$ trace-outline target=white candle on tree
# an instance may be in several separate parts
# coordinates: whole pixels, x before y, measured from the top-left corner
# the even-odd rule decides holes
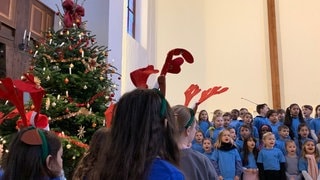
[[[26,36],[26,30],[24,31],[23,40],[25,40]]]
[[[28,41],[30,41],[31,36],[31,32],[30,30],[28,37]]]

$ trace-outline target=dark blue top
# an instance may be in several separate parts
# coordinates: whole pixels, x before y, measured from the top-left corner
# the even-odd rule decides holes
[[[148,177],[148,180],[183,180],[185,179],[184,176],[180,170],[179,170],[173,165],[167,161],[163,160],[159,158],[156,158],[153,163],[151,168],[150,173]]]

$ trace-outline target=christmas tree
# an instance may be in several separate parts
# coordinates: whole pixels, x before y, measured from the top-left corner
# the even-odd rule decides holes
[[[89,31],[85,29],[85,23],[81,19],[84,15],[84,8],[75,1],[71,0],[66,0],[62,2],[63,12],[58,9],[57,14],[60,18],[61,29],[56,30],[50,29],[44,33],[43,38],[29,42],[29,47],[28,52],[31,56],[31,63],[28,74],[33,74],[45,92],[40,112],[48,117],[50,129],[56,132],[62,139],[64,151],[63,159],[64,165],[64,169],[66,176],[70,177],[79,160],[86,149],[93,133],[100,127],[105,125],[105,117],[104,113],[112,101],[117,87],[112,80],[112,76],[121,76],[116,72],[116,68],[106,61],[108,51],[107,47],[97,45],[95,39],[95,35],[91,35]],[[0,126],[2,142],[8,143],[9,140],[2,140],[16,130],[16,123],[11,123],[18,119],[15,116],[13,121],[11,117],[0,123]],[[11,111],[7,103],[2,103],[0,110],[4,113],[3,117]],[[26,111],[31,111],[35,108],[31,101],[26,107]]]

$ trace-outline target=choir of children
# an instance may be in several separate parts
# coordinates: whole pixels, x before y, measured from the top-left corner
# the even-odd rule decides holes
[[[316,125],[320,117],[317,113],[318,109],[316,107],[316,117],[311,120],[309,111],[304,113],[305,117],[302,116],[302,112],[298,104],[291,104],[286,110],[286,115],[283,122],[279,120],[279,111],[271,109],[265,104],[261,104],[257,106],[258,115],[253,120],[251,112],[244,112],[239,116],[239,111],[234,109],[230,112],[223,113],[221,117],[214,117],[212,124],[214,125],[206,129],[207,133],[202,147],[206,156],[211,160],[220,179],[267,180],[283,179],[284,180],[303,180],[301,179],[311,180],[320,179],[320,156],[319,152],[320,146],[318,139],[320,136]],[[304,105],[304,111],[313,110],[308,105]]]

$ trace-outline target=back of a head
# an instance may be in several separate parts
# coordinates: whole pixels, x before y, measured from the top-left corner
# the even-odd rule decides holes
[[[123,95],[117,103],[114,114],[111,131],[111,138],[109,148],[107,148],[106,157],[100,164],[100,168],[98,168],[103,179],[144,179],[150,165],[154,158],[158,156],[173,163],[178,163],[177,154],[178,150],[176,142],[176,132],[173,113],[168,103],[158,90],[147,89],[136,89]],[[102,169],[108,169],[107,171],[103,171]]]
[[[92,137],[90,142],[89,149],[90,153],[97,154],[101,148],[102,148],[104,143],[106,143],[106,139],[107,141],[110,137],[111,131],[111,129],[106,127],[102,127],[95,131],[95,132]]]
[[[190,114],[191,109],[183,105],[176,105],[172,107],[172,108],[176,117],[177,122],[178,130],[180,134],[184,132],[186,128],[187,127],[185,127],[188,122],[191,118],[191,112]],[[196,122],[194,120],[191,125],[190,123],[190,126],[194,123]]]
[[[61,143],[59,138],[52,132],[39,129],[29,128],[20,130],[17,134],[13,139],[11,143],[9,148],[9,152],[5,158],[3,159],[4,179],[39,179],[47,177],[59,177],[62,170],[61,168],[50,171],[46,164],[46,158],[50,155],[56,157],[58,152],[61,147]],[[37,136],[39,141],[37,142],[36,138]]]
[[[256,106],[256,110],[259,115],[261,111],[261,109],[262,109],[268,104],[262,103],[264,104],[259,104]]]
[[[94,164],[97,162],[98,158],[102,156],[103,158],[103,150],[110,139],[111,131],[111,129],[106,127],[100,127],[93,135],[90,142],[88,151],[85,153],[77,165],[77,167],[73,175],[72,179],[75,180],[81,180],[87,178],[85,177],[91,174],[89,173],[94,173],[93,168],[94,168]]]

